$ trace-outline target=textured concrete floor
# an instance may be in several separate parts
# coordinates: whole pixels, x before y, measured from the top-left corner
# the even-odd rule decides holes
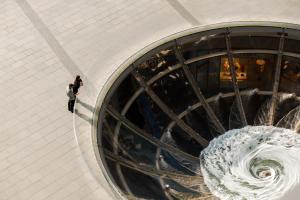
[[[232,21],[274,21],[300,24],[299,1],[294,0],[278,1],[270,0],[260,1],[256,0],[250,1],[230,0],[226,1],[190,0],[32,0],[0,0],[0,7],[0,161],[0,200],[27,200],[31,199],[42,200],[73,200],[82,199],[87,200],[102,199],[109,200],[113,196],[98,168],[92,146],[91,132],[92,128],[90,122],[98,94],[112,73],[129,57],[144,47],[164,37],[192,27]],[[65,89],[67,84],[72,81],[76,74],[80,74],[84,79],[84,86],[81,90],[79,96],[83,103],[77,105],[80,114],[75,116],[67,112]]]

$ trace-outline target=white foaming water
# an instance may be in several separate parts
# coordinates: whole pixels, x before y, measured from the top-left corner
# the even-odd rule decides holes
[[[300,136],[293,131],[287,129],[270,126],[248,126],[241,129],[237,129],[231,130],[211,141],[208,147],[202,151],[200,156],[201,164],[201,170],[203,174],[205,183],[213,194],[223,200],[265,200],[278,199],[300,182]]]

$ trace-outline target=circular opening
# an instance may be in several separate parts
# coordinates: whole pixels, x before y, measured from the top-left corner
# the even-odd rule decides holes
[[[238,192],[238,187],[232,188],[226,184],[227,172],[218,178],[220,185],[216,191],[207,185],[216,175],[215,169],[203,172],[203,160],[208,147],[217,155],[222,154],[222,148],[211,147],[211,141],[227,134],[233,129],[241,131],[250,127],[256,128],[262,126],[269,130],[283,128],[293,132],[293,137],[295,132],[299,132],[300,102],[300,31],[284,27],[256,26],[238,26],[213,29],[191,34],[173,39],[151,50],[130,64],[115,82],[107,94],[101,107],[97,129],[97,142],[100,155],[110,179],[122,192],[129,199],[199,199],[203,197],[212,199],[225,198],[223,193],[230,194],[235,198],[249,198],[248,193]],[[265,158],[262,160],[272,160],[271,166],[260,160],[254,160],[261,164],[259,168],[251,169],[251,166],[244,165],[243,173],[253,173],[258,181],[268,181],[278,169],[274,163],[280,163],[281,152],[277,155]],[[241,184],[250,185],[256,199],[269,199],[256,191],[261,188],[254,187],[249,180],[241,180]],[[291,146],[286,148],[298,148],[298,138],[290,137],[290,141],[286,141]],[[248,145],[248,151],[258,147],[238,141],[239,145],[243,146]],[[231,143],[224,147],[233,151]],[[260,144],[267,144],[267,139],[263,138]],[[288,190],[297,183],[286,186]],[[230,163],[226,163],[226,167],[231,168]],[[240,152],[236,155],[242,155],[247,152]],[[229,140],[234,143],[234,137]],[[281,182],[280,178],[274,182]],[[236,175],[233,171],[231,175]]]

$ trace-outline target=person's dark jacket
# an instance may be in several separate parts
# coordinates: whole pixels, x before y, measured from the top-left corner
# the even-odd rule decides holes
[[[78,92],[78,90],[82,84],[82,80],[79,78],[80,79],[75,79],[73,89],[74,94],[77,94]]]

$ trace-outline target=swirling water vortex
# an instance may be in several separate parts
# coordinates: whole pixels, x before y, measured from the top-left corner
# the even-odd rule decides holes
[[[289,190],[299,183],[300,173],[300,135],[291,130],[287,129],[270,126],[248,126],[243,128],[231,130],[211,141],[208,147],[203,150],[200,155],[201,165],[201,170],[203,174],[205,183],[213,194],[223,200],[242,200],[247,199],[252,200],[262,200],[279,199]]]

